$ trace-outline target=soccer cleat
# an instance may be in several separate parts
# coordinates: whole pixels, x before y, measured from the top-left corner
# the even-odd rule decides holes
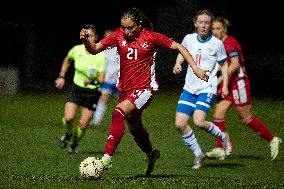
[[[225,156],[229,156],[230,154],[229,144],[228,139],[229,141],[228,137],[229,136],[225,134],[225,136],[222,140],[221,138],[223,147],[225,154]]]
[[[200,169],[202,166],[202,162],[206,156],[202,153],[201,155],[195,157],[194,164],[192,168],[195,169]]]
[[[59,147],[62,149],[66,148],[66,146],[67,146],[69,142],[69,138],[71,138],[66,134],[65,134],[60,138],[59,143]]]
[[[273,137],[273,138],[270,143],[271,155],[271,159],[272,157],[271,161],[273,161],[277,156],[279,152],[279,147],[281,142],[282,144],[282,140],[281,139],[277,137]]]
[[[103,169],[106,170],[110,169],[112,166],[112,162],[110,161],[108,161],[103,158],[99,161],[101,161],[103,165]]]
[[[145,175],[148,177],[149,176],[151,176],[151,174],[154,169],[155,164],[156,160],[160,158],[160,151],[156,149],[152,151],[151,154],[147,154],[147,158],[146,160],[148,164],[147,163],[147,167],[145,171]]]
[[[209,152],[206,153],[206,156],[210,158],[215,158],[220,160],[224,160],[225,158],[225,154],[224,149],[220,148],[215,148]]]
[[[70,144],[69,154],[72,155],[78,154],[77,146],[79,145],[76,144],[72,144],[71,146]]]

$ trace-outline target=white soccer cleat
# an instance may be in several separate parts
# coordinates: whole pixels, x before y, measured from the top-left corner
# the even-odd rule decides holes
[[[276,158],[279,152],[279,147],[281,142],[282,144],[282,140],[281,139],[277,137],[272,137],[274,138],[270,141],[271,157],[272,158],[271,161],[272,161]]]
[[[209,152],[206,153],[206,156],[210,158],[215,158],[220,160],[224,160],[225,158],[225,154],[224,149],[220,148],[215,148]]]
[[[192,168],[195,169],[200,169],[202,166],[202,162],[205,157],[206,157],[203,153],[199,156],[196,156],[194,162],[194,164]]]

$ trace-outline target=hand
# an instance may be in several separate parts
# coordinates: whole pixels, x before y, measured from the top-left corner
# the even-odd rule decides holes
[[[84,86],[88,86],[86,85],[93,83],[91,82],[93,81],[88,79],[84,81]]]
[[[228,87],[223,86],[222,89],[222,98],[225,98],[229,93]]]
[[[178,74],[182,72],[182,68],[181,64],[178,63],[177,62],[173,68],[173,72],[174,74]]]
[[[89,84],[93,85],[97,85],[99,83],[98,80],[90,80],[88,79],[84,81],[84,86],[87,86]]]
[[[58,88],[60,90],[64,87],[65,83],[65,79],[63,78],[58,78],[55,80],[55,84],[56,88]]]
[[[88,39],[89,35],[88,30],[83,28],[80,32],[80,40],[85,41]]]
[[[197,68],[193,70],[194,74],[199,78],[202,80],[206,81],[207,82],[209,78],[208,74],[211,72],[208,70],[204,70],[197,67]]]

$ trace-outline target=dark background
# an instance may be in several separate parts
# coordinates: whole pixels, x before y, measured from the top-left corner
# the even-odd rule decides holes
[[[155,30],[164,34],[180,42],[185,35],[194,31],[192,19],[198,9],[209,8],[217,16],[227,17],[231,22],[230,32],[238,39],[242,46],[245,56],[246,67],[252,83],[252,92],[254,96],[263,96],[284,97],[280,91],[284,91],[283,79],[284,73],[283,62],[284,58],[283,39],[283,18],[279,4],[272,1],[255,4],[249,1],[203,0],[196,1],[182,0],[151,0],[137,1],[133,0],[115,1],[81,1],[53,0],[51,1],[14,1],[8,2],[0,8],[0,28],[1,52],[2,56],[1,67],[16,67],[19,71],[20,78],[19,85],[21,91],[36,92],[55,92],[54,81],[58,75],[63,60],[70,48],[79,43],[79,31],[86,24],[95,24],[101,36],[105,29],[114,28],[120,25],[120,12],[127,7],[136,6],[144,11],[154,24]],[[171,72],[177,53],[166,49],[160,49],[157,58],[157,77],[160,84],[160,90],[167,90],[172,89],[181,90],[184,82],[185,73],[175,77]],[[70,82],[72,78],[72,72],[70,69],[67,81]]]

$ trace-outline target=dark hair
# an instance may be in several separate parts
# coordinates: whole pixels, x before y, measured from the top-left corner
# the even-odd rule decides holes
[[[194,24],[196,21],[198,16],[203,15],[204,15],[204,14],[209,16],[210,18],[211,16],[211,23],[214,19],[214,16],[210,10],[208,9],[202,9],[204,10],[199,10],[194,17],[193,20]]]
[[[133,8],[129,8],[123,11],[121,18],[121,19],[125,18],[129,18],[137,24],[141,26],[141,28],[145,28],[149,30],[153,30],[153,25],[149,18],[140,10],[138,8],[132,7]]]
[[[98,34],[96,28],[93,24],[88,24],[84,26],[84,29],[90,29],[96,34]]]

